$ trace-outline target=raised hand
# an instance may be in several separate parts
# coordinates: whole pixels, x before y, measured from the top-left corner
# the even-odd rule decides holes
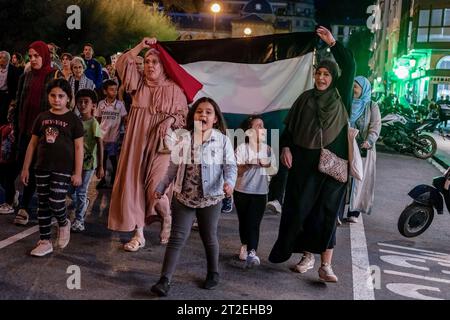
[[[336,41],[331,32],[326,28],[322,26],[319,26],[319,28],[317,28],[316,33],[328,46],[333,46]]]
[[[151,48],[152,45],[156,44],[157,40],[156,38],[145,37],[141,42],[142,49],[143,48]]]

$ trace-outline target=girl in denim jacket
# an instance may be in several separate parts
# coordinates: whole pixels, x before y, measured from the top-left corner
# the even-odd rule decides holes
[[[209,98],[205,97],[197,100],[191,108],[187,117],[187,130],[181,136],[181,141],[173,149],[167,176],[158,186],[155,193],[155,198],[160,198],[171,182],[175,179],[172,219],[172,229],[166,251],[160,280],[151,288],[152,292],[160,296],[167,296],[170,286],[170,282],[176,267],[182,247],[184,246],[190,233],[193,220],[197,218],[201,238],[204,245],[207,257],[207,275],[203,287],[207,289],[212,289],[218,284],[219,278],[218,268],[219,248],[217,236],[217,229],[223,197],[232,195],[237,175],[237,168],[232,145],[225,133],[226,128],[223,116],[216,102]]]

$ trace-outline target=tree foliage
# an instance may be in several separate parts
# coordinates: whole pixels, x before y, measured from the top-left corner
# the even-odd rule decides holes
[[[96,52],[106,55],[134,46],[145,36],[154,36],[161,40],[174,40],[177,36],[176,30],[169,17],[159,11],[153,6],[145,5],[143,0],[45,0],[41,1],[31,0],[18,0],[12,1],[0,0],[0,28],[1,32],[0,41],[3,50],[24,52],[31,41],[40,40],[48,42],[54,42],[66,51],[77,53],[81,52],[83,44],[87,42],[94,44]],[[66,22],[70,15],[66,12],[69,5],[78,5],[81,10],[81,30],[68,30]]]

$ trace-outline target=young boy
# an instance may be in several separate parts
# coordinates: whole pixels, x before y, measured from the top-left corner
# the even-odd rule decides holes
[[[88,206],[87,191],[95,168],[97,178],[101,180],[104,176],[103,161],[103,142],[99,123],[93,116],[93,111],[98,101],[95,91],[88,89],[80,89],[76,95],[76,104],[83,123],[84,133],[84,153],[82,177],[82,184],[78,187],[72,190],[72,198],[74,202],[75,212],[76,217],[70,229],[74,232],[81,232],[85,230],[84,220]]]
[[[106,171],[107,160],[110,160],[112,167],[111,179],[110,183],[113,184],[114,182],[116,172],[119,149],[120,131],[121,124],[126,122],[127,112],[124,103],[117,99],[118,90],[118,86],[116,82],[112,80],[106,80],[103,84],[103,91],[106,97],[106,99],[100,101],[95,111],[95,116],[100,123],[100,126],[104,143],[104,149],[103,166]],[[104,177],[97,185],[97,189],[106,187],[106,181]]]

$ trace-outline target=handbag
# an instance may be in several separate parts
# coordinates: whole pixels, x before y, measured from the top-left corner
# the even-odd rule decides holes
[[[318,168],[319,172],[323,173],[330,176],[336,180],[342,183],[346,183],[348,179],[348,161],[341,158],[329,150],[323,147],[322,136],[322,129],[321,127],[320,132],[321,150]]]
[[[361,155],[356,138],[358,134],[359,130],[351,127],[348,127],[348,137],[349,155],[349,159],[350,175],[356,179],[362,181],[364,174],[364,170],[363,163]]]

